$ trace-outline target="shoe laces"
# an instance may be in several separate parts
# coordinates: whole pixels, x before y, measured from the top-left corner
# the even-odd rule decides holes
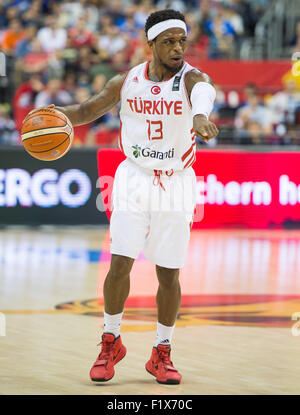
[[[97,345],[100,345],[101,347],[101,351],[99,355],[99,359],[105,359],[103,360],[109,359],[110,355],[111,354],[113,350],[113,346],[114,342],[110,342],[104,339]]]
[[[173,364],[170,358],[170,354],[171,350],[169,349],[165,350],[158,350],[158,354],[160,359],[164,365],[168,365],[173,366]]]

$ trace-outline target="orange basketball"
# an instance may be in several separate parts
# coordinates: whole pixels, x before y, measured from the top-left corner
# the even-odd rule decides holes
[[[58,110],[50,108],[42,108],[36,110],[24,120],[21,131],[22,142],[27,152],[32,156],[40,160],[49,161],[55,160],[65,155],[71,147],[73,139],[73,128],[68,117]]]

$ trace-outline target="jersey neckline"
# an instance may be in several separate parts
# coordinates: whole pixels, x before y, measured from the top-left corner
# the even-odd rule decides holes
[[[186,64],[185,60],[183,64],[183,65],[177,73],[176,73],[171,77],[165,80],[161,81],[153,81],[149,79],[148,75],[148,71],[149,65],[151,61],[147,61],[145,66],[144,75],[145,80],[146,80],[153,83],[161,83],[170,81],[173,78],[181,72]]]

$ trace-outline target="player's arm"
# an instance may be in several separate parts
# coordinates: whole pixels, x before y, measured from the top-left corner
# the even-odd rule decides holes
[[[73,126],[77,126],[91,122],[102,116],[115,106],[120,100],[120,92],[124,81],[127,75],[127,72],[117,75],[108,81],[102,91],[98,94],[93,96],[81,104],[77,104],[63,107],[54,107],[58,110],[64,113],[70,120]]]
[[[215,90],[212,81],[208,75],[204,73],[193,71],[191,71],[186,74],[185,81],[186,89],[192,105],[193,121],[193,127],[195,134],[206,142],[210,139],[216,137],[219,131],[214,123],[210,122],[208,118],[212,110],[215,97]]]

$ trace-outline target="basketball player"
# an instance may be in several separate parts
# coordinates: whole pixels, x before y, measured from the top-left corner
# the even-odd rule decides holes
[[[187,29],[184,16],[180,12],[168,9],[155,12],[148,17],[145,27],[148,44],[153,53],[153,60],[136,66],[127,72],[116,76],[109,81],[101,92],[80,105],[56,108],[66,114],[74,126],[88,123],[100,117],[121,101],[119,147],[128,158],[117,168],[113,190],[113,209],[110,224],[112,258],[109,271],[104,284],[104,332],[102,336],[101,351],[90,372],[91,380],[102,382],[110,380],[114,375],[114,367],[127,353],[120,336],[120,328],[125,302],[129,294],[130,274],[134,261],[142,250],[147,258],[155,264],[159,285],[156,298],[158,314],[156,341],[145,369],[156,378],[157,382],[165,384],[179,384],[182,376],[174,367],[170,357],[172,336],[181,302],[181,293],[179,281],[179,269],[183,266],[187,251],[193,212],[164,211],[145,211],[148,196],[143,185],[150,179],[154,192],[165,198],[173,185],[191,179],[195,187],[195,175],[192,165],[195,160],[195,135],[207,141],[218,134],[218,128],[208,120],[216,94],[210,78],[184,61],[184,55],[187,39]],[[125,200],[134,209],[122,210],[117,207]],[[176,194],[176,201],[184,197],[180,185]],[[127,176],[127,184],[125,192],[121,181]]]

